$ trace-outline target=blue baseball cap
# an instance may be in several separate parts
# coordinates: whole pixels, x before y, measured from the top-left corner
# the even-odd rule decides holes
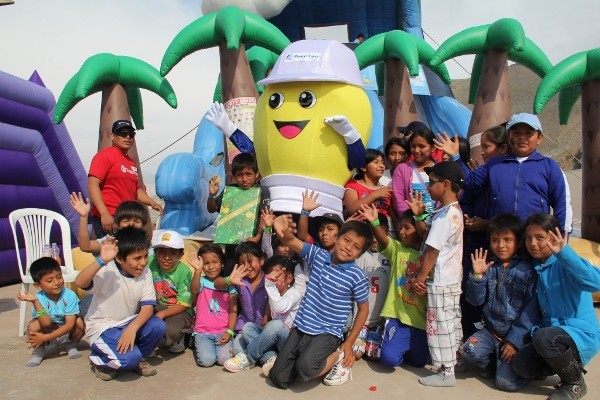
[[[537,131],[542,132],[542,127],[539,118],[535,115],[527,113],[521,113],[517,114],[514,114],[507,123],[506,127],[507,131],[511,129],[514,125],[518,124],[523,123],[528,125]]]

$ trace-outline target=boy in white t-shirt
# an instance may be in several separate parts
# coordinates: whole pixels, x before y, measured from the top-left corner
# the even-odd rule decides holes
[[[454,366],[457,362],[457,355],[462,337],[460,302],[462,271],[463,223],[462,212],[457,200],[461,188],[464,182],[464,174],[459,165],[452,161],[445,161],[424,169],[429,176],[429,192],[432,199],[442,204],[427,217],[424,211],[419,193],[412,199],[411,208],[415,216],[418,231],[423,231],[427,225],[421,250],[421,269],[414,283],[414,289],[417,294],[427,295],[427,314],[426,329],[430,354],[433,366],[439,369],[437,374],[420,378],[419,383],[428,386],[454,386],[456,382],[454,374]]]
[[[150,368],[150,364],[141,360],[153,351],[165,333],[166,326],[164,321],[153,315],[156,302],[156,296],[151,273],[147,267],[149,242],[144,230],[132,227],[118,229],[114,238],[110,237],[103,240],[99,255],[93,263],[80,272],[75,281],[76,285],[94,295],[88,312],[85,317],[86,326],[84,339],[89,342],[91,349],[90,359],[97,377],[103,380],[112,380],[119,370],[133,370],[143,376],[151,376],[156,374],[156,370]]]
[[[357,339],[353,348],[355,356],[358,359],[362,357],[366,350],[366,346],[370,335],[369,332],[375,332],[383,330],[384,318],[379,317],[386,299],[389,286],[389,279],[391,267],[390,261],[384,256],[377,251],[378,247],[378,241],[374,239],[371,247],[356,260],[356,264],[365,274],[369,283],[369,312],[366,322]],[[387,234],[388,231],[388,219],[380,213],[378,217],[379,224]],[[372,359],[378,359],[377,355],[371,355]]]

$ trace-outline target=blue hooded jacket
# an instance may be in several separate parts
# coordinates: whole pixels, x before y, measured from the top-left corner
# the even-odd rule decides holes
[[[548,327],[553,326],[562,328],[572,337],[577,347],[582,362],[586,365],[600,349],[600,326],[593,305],[592,292],[600,290],[600,270],[576,254],[570,246],[566,245],[559,253],[550,256],[544,263],[537,262],[535,269],[538,275],[538,284],[537,294],[542,316],[540,327]]]

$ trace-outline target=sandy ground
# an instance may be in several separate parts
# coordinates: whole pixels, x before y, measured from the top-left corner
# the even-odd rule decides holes
[[[81,345],[82,358],[70,361],[64,352],[52,355],[35,368],[29,368],[24,365],[31,355],[23,339],[17,336],[18,314],[19,305],[15,297],[21,285],[13,285],[0,288],[0,399],[87,399],[160,399],[170,397],[180,399],[234,399],[241,395],[246,399],[282,399],[291,395],[300,399],[387,399],[398,396],[409,396],[416,399],[434,396],[447,399],[516,399],[545,398],[559,380],[556,376],[540,381],[534,381],[521,393],[504,393],[493,388],[493,382],[479,379],[477,367],[470,366],[467,372],[457,375],[457,386],[452,388],[431,388],[420,385],[417,381],[418,377],[429,374],[429,370],[406,367],[401,367],[394,370],[386,369],[377,363],[358,361],[353,371],[353,380],[340,387],[326,387],[317,380],[294,385],[290,390],[285,391],[273,388],[258,368],[231,375],[220,367],[204,369],[196,366],[191,349],[175,357],[159,351],[158,357],[150,359],[158,371],[158,376],[142,378],[132,372],[122,372],[116,380],[107,382],[97,379],[91,371],[88,360],[89,349]],[[588,399],[592,399],[600,393],[600,358],[596,357],[587,367]]]

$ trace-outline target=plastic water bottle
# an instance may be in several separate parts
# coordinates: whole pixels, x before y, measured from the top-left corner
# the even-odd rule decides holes
[[[53,243],[52,246],[52,257],[57,261],[59,265],[62,265],[62,261],[60,257],[60,250],[56,243]]]
[[[45,245],[44,244],[43,252],[42,256],[45,257],[53,257],[53,253],[52,248],[49,244]]]

